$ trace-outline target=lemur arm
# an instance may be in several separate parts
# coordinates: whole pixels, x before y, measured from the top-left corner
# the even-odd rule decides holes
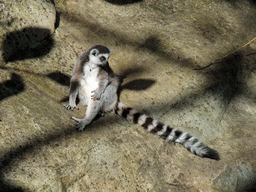
[[[101,95],[105,90],[107,86],[109,83],[108,79],[104,79],[100,81],[99,86],[96,90],[92,91],[92,96],[90,97],[94,100],[99,100],[101,96]]]
[[[96,90],[92,91],[91,99],[92,98],[94,100],[100,100],[101,95],[105,90],[109,83],[109,76],[107,72],[105,70],[101,69],[99,72],[98,77],[99,82],[98,87]]]
[[[65,108],[69,110],[71,109],[72,110],[75,108],[79,109],[78,108],[76,105],[76,99],[78,94],[79,88],[79,81],[76,77],[72,77],[70,83],[70,87],[69,102],[66,106],[65,104]]]

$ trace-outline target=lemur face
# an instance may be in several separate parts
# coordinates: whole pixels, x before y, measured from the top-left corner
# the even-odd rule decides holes
[[[110,54],[108,53],[100,53],[98,49],[92,49],[90,52],[89,59],[91,60],[89,61],[97,65],[105,65],[108,61]]]

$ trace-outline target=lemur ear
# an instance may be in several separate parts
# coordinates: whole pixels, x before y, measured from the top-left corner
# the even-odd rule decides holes
[[[98,50],[96,49],[92,49],[94,50],[91,50],[90,54],[91,54],[95,56],[98,54]]]
[[[112,52],[113,50],[113,48],[112,47],[108,47],[109,51]]]

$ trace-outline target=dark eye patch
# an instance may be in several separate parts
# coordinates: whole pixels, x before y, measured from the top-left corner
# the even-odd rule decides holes
[[[102,61],[106,60],[107,59],[103,56],[101,56],[100,59]]]

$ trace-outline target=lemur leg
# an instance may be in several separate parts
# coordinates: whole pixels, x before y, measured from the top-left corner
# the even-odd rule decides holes
[[[76,100],[79,90],[79,81],[76,79],[72,77],[71,79],[70,86],[69,102],[68,104],[64,106],[65,108],[69,110],[73,110],[75,108],[79,109],[78,108],[76,105]]]
[[[118,102],[117,87],[113,85],[109,85],[106,89],[104,94],[103,95],[101,99],[105,102],[104,103],[102,107],[104,112],[106,113],[113,112]]]
[[[79,119],[74,117],[71,118],[77,122],[76,129],[79,131],[83,131],[87,125],[89,125],[93,120],[99,112],[101,107],[100,105],[100,101],[89,100],[91,101],[88,103],[88,107],[87,108],[85,117],[83,119]]]

